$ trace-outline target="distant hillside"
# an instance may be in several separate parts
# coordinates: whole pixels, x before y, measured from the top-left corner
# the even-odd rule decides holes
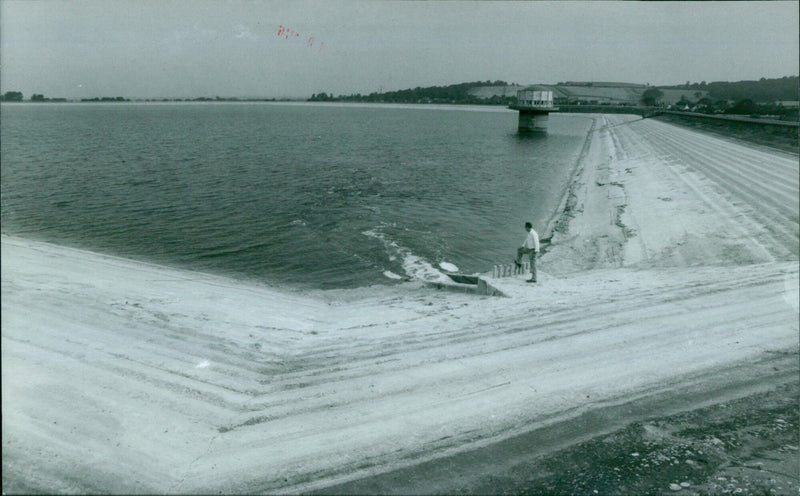
[[[516,98],[517,91],[527,88],[527,85],[498,85],[482,86],[484,85],[474,87],[469,90],[469,94],[474,97],[485,99],[489,99],[495,96]]]
[[[494,95],[487,98],[474,95],[470,92],[475,88],[488,86],[499,87],[509,87],[508,82],[499,81],[472,82],[456,84],[445,86],[419,87],[409,89],[380,93],[374,92],[368,95],[355,94],[335,96],[322,93],[313,95],[308,101],[341,101],[395,103],[436,103],[459,104],[512,104],[516,99],[516,94],[509,96]]]
[[[793,112],[791,103],[800,100],[800,77],[789,76],[778,79],[761,79],[757,81],[687,83],[683,85],[663,86],[649,86],[635,83],[615,82],[580,82],[572,81],[555,84],[518,85],[499,81],[470,82],[443,86],[422,87],[388,92],[374,92],[367,95],[356,94],[335,96],[324,93],[314,94],[309,101],[334,101],[400,103],[481,104],[509,105],[516,102],[516,92],[520,89],[529,87],[552,91],[556,105],[590,104],[595,105],[621,105],[630,106],[642,104],[645,94],[654,92],[660,94],[654,99],[658,105],[667,106],[677,105],[682,108],[711,113],[770,114],[785,117]]]
[[[692,88],[684,89],[686,88],[676,89],[659,87],[658,89],[662,92],[662,96],[659,98],[659,102],[665,105],[673,105],[682,102],[687,102],[698,101],[705,98],[711,98],[707,89]]]
[[[545,84],[528,85],[536,90],[553,91],[554,103],[565,105],[587,104],[624,105],[638,105],[642,100],[645,91],[651,88],[643,84],[604,82],[566,82],[553,85]],[[695,93],[699,93],[699,99],[708,96],[708,91],[688,89],[690,90],[663,90],[661,100],[664,104],[669,105],[682,100],[697,100]],[[485,86],[473,88],[470,93],[476,96],[484,97],[495,95],[509,96],[509,90],[515,89],[511,96],[516,96],[516,88],[521,90],[522,86],[510,87]]]
[[[698,83],[655,87],[662,91],[660,102],[666,105],[672,105],[682,101],[695,102],[705,98],[734,102],[748,99],[758,103],[770,103],[778,101],[800,101],[799,89],[800,79],[796,76],[777,79],[764,79],[753,81]],[[563,82],[554,85],[544,84],[531,85],[539,89],[553,91],[556,103],[569,104],[584,103],[601,104],[634,105],[640,103],[644,93],[649,87],[641,84],[605,82]],[[480,86],[472,89],[471,94],[482,97],[494,95],[508,95],[512,87]]]
[[[770,79],[762,78],[758,81],[714,82],[708,83],[704,82],[673,86],[661,86],[660,89],[667,89],[697,91],[707,91],[713,100],[738,101],[748,99],[758,103],[763,103],[779,101],[800,101],[800,78],[796,76],[787,76],[779,79]]]
[[[560,83],[556,85],[539,84],[524,86],[484,86],[472,88],[470,94],[477,97],[488,98],[493,96],[516,97],[516,91],[528,87],[538,90],[553,91],[554,102],[564,104],[573,103],[602,103],[634,105],[640,100],[642,91],[645,89],[644,85],[636,85],[625,83]]]

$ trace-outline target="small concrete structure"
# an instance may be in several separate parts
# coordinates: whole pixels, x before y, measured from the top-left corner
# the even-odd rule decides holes
[[[493,265],[492,276],[493,279],[508,277],[511,277],[517,275],[530,273],[530,262],[524,262],[519,266],[508,264]]]
[[[529,132],[546,133],[548,116],[549,112],[560,110],[553,105],[553,91],[533,89],[533,87],[521,90],[517,92],[517,104],[509,106],[510,109],[519,111],[519,117],[518,130],[521,132]]]
[[[506,295],[488,282],[488,275],[478,275],[480,274],[469,275],[454,273],[445,273],[453,281],[451,283],[440,281],[427,283],[427,285],[436,289],[474,294],[485,296],[492,296],[505,297]]]

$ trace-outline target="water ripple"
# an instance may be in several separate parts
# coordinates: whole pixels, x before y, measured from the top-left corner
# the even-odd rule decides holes
[[[2,219],[3,231],[163,263],[298,286],[321,288],[393,283],[392,273],[406,278],[445,259],[470,272],[486,269],[509,256],[525,235],[521,225],[529,219],[541,229],[561,198],[589,125],[587,120],[553,115],[546,139],[520,139],[516,134],[516,113],[491,108],[454,113],[446,109],[395,108],[388,112],[376,107],[257,104],[247,105],[124,105],[4,106],[2,124]],[[366,231],[380,232],[403,250],[388,250],[384,241],[362,235]]]

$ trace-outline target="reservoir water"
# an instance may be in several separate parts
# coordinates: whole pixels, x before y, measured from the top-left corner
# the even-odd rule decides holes
[[[1,116],[2,172],[1,208],[3,233],[167,265],[299,288],[346,288],[428,277],[442,260],[455,264],[465,273],[489,271],[494,263],[508,263],[525,236],[522,224],[529,219],[541,234],[554,214],[567,187],[592,121],[588,116],[551,114],[547,136],[518,135],[516,112],[497,107],[275,103],[157,103],[75,104],[3,104]]]

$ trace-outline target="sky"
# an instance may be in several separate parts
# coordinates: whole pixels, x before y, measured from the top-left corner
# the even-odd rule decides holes
[[[35,92],[49,97],[80,98],[111,96],[131,98],[168,97],[307,97],[314,93],[351,94],[490,80],[522,84],[549,84],[565,81],[612,81],[662,85],[690,82],[735,81],[798,75],[800,71],[798,1],[688,2],[399,1],[201,0],[0,0],[0,91],[22,91],[26,99]]]

